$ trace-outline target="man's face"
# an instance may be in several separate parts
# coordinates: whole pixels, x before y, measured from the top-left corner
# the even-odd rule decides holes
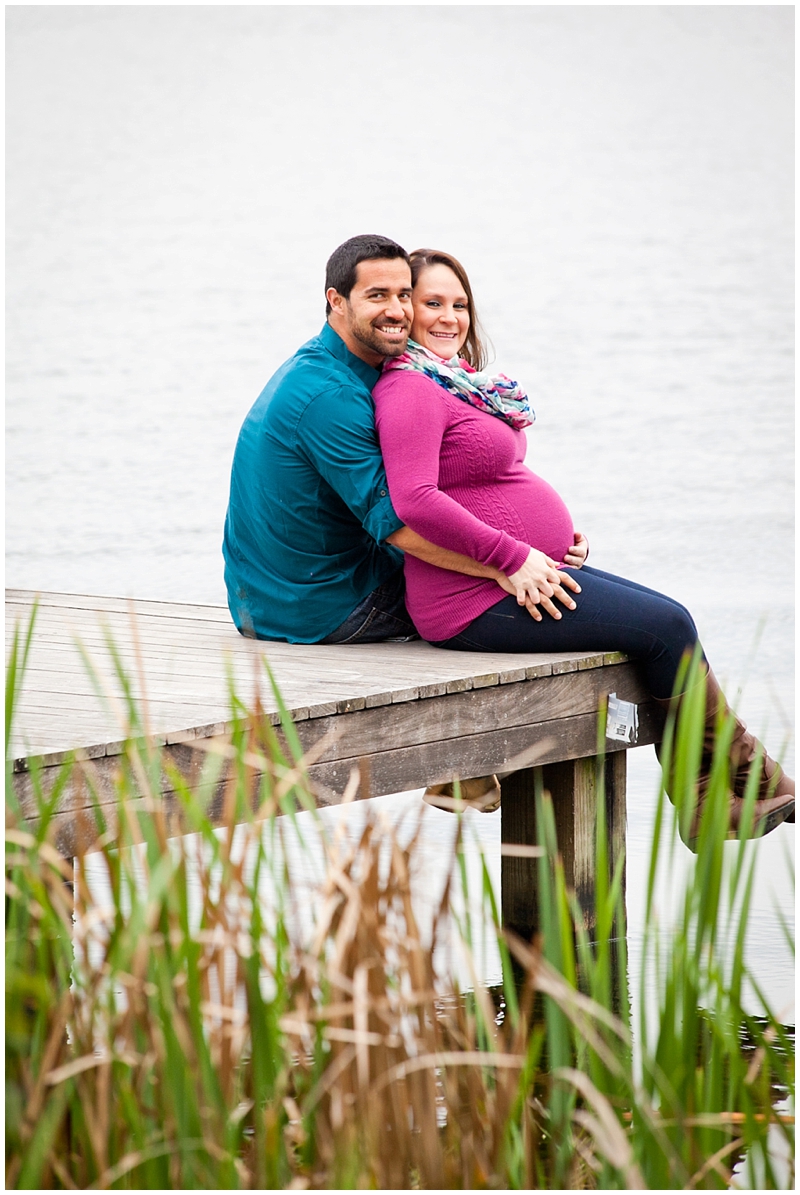
[[[332,288],[327,294],[332,309],[329,321],[353,353],[370,364],[377,365],[385,358],[400,356],[405,350],[413,316],[411,297],[411,273],[407,262],[402,259],[375,259],[360,262],[356,268],[356,282],[347,300]]]

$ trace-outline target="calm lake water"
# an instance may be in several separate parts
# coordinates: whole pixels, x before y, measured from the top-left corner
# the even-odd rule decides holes
[[[231,457],[240,422],[272,371],[322,324],[324,260],[339,242],[359,231],[382,231],[410,247],[433,244],[454,251],[468,267],[500,367],[527,385],[537,410],[527,462],[559,489],[592,546],[592,563],[664,590],[691,607],[712,665],[733,691],[743,685],[739,708],[793,771],[793,10],[789,7],[114,7],[8,9],[7,584],[14,587],[224,603],[220,546]],[[794,830],[786,826],[760,844],[752,959],[777,1008],[791,1003],[794,971],[774,910],[791,916]],[[630,752],[628,894],[634,950],[658,770],[650,748]],[[452,819],[434,811],[426,840],[432,868],[447,855]],[[499,814],[471,819],[498,872]],[[381,802],[394,812],[418,801],[414,794]]]

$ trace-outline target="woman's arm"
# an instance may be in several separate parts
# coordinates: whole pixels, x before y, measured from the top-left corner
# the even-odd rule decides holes
[[[434,382],[403,372],[381,382],[376,391],[376,421],[392,502],[397,515],[408,525],[397,534],[414,531],[429,550],[432,544],[476,562],[473,568],[439,561],[410,543],[404,549],[434,564],[470,575],[484,576],[481,565],[489,567],[489,575],[528,608],[534,618],[540,619],[539,605],[555,618],[562,617],[550,600],[553,596],[570,609],[576,605],[566,590],[581,591],[574,578],[557,570],[556,563],[536,549],[483,522],[438,488],[440,450],[447,423],[447,406],[440,399]]]
[[[527,559],[530,546],[480,520],[438,488],[439,464],[443,438],[448,422],[447,405],[441,399],[440,387],[428,379],[408,372],[395,372],[381,379],[375,391],[376,423],[393,507],[401,520],[425,540],[508,574],[517,571]]]

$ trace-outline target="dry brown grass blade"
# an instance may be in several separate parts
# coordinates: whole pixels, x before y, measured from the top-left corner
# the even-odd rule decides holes
[[[49,1086],[54,1086],[88,1070],[96,1068],[104,1064],[107,1060],[106,1055],[89,1054],[72,1060],[46,1074],[45,1081]]]
[[[19,846],[27,850],[32,850],[36,848],[36,838],[28,832],[20,830],[13,824],[8,823],[6,827],[5,834],[6,842]],[[9,819],[13,816],[10,809],[6,806],[6,818]]]
[[[455,1050],[411,1057],[380,1077],[373,1085],[377,1091],[398,1079],[403,1079],[416,1072],[452,1067],[475,1067],[491,1069],[521,1069],[525,1062],[525,1058],[517,1054],[502,1054],[476,1050],[471,1051]]]
[[[362,963],[355,968],[353,984],[354,992],[353,1006],[354,1036],[353,1040],[356,1047],[356,1064],[358,1087],[363,1092],[369,1084],[370,1069],[368,1044],[379,1043],[381,1039],[380,1035],[370,1033],[369,1028],[368,999],[368,976],[367,967]]]
[[[222,1153],[217,1146],[202,1139],[189,1139],[179,1142],[161,1142],[140,1150],[131,1151],[112,1167],[108,1169],[93,1183],[85,1189],[106,1189],[145,1162],[167,1155],[173,1155],[195,1149],[207,1149],[211,1152]]]
[[[71,862],[66,859],[54,848],[50,842],[45,841],[40,844],[38,849],[41,859],[58,872],[61,878],[69,882],[73,881],[74,875],[74,870]]]
[[[744,1143],[744,1138],[737,1138],[722,1147],[711,1156],[687,1183],[684,1189],[689,1190],[695,1189],[711,1171],[717,1172],[727,1187],[731,1183],[732,1173],[721,1164],[724,1158],[742,1147]]]
[[[587,1042],[615,1072],[619,1069],[618,1062],[603,1041],[592,1028],[594,1021],[599,1022],[614,1032],[626,1046],[630,1044],[630,1032],[619,1018],[596,1001],[573,988],[546,959],[533,950],[511,931],[507,931],[505,935],[510,950],[530,974],[534,975],[537,988],[559,1002],[565,1010],[580,1023],[581,1032],[587,1032]]]
[[[635,1162],[630,1142],[607,1098],[599,1092],[586,1074],[573,1068],[558,1068],[552,1077],[569,1082],[594,1109],[594,1115],[580,1109],[573,1113],[573,1118],[589,1132],[594,1140],[596,1147],[609,1163],[623,1175],[629,1190],[641,1190],[647,1188],[639,1169]]]
[[[67,1189],[80,1189],[74,1181],[53,1149],[48,1156],[48,1163],[63,1186]]]
[[[66,1028],[73,1005],[73,993],[68,989],[63,992],[53,1013],[48,1037],[39,1067],[38,1076],[32,1090],[25,1110],[23,1131],[28,1137],[32,1134],[42,1109],[47,1089],[47,1075],[55,1069],[57,1058],[67,1050]]]
[[[774,1111],[767,1115],[760,1113],[726,1112],[699,1114],[687,1117],[662,1119],[658,1117],[654,1117],[654,1123],[663,1128],[676,1127],[684,1127],[733,1128],[750,1120],[759,1123],[768,1122],[790,1126],[795,1124],[795,1116],[779,1113]],[[631,1121],[633,1113],[626,1111],[621,1114],[624,1120]]]

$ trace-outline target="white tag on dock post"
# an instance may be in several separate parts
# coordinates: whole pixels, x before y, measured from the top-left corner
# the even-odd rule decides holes
[[[617,698],[616,692],[608,695],[608,703],[606,733],[606,738],[633,744],[636,742],[638,734],[638,712],[636,704]]]

